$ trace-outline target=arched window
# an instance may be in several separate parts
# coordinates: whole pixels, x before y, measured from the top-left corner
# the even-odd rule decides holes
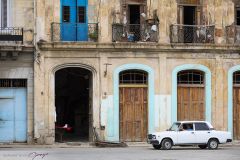
[[[194,70],[186,70],[188,71],[183,71],[179,72],[177,77],[178,79],[178,84],[204,84],[204,73],[202,71]]]
[[[148,84],[147,73],[143,71],[137,70],[128,70],[120,72],[119,81],[120,84]]]
[[[233,84],[236,85],[240,85],[240,71],[236,71],[238,72],[234,72],[233,77]]]

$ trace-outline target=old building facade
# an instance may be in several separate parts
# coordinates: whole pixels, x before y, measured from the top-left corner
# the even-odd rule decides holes
[[[0,0],[0,15],[1,19],[0,24],[0,133],[0,142],[26,142],[31,143],[34,137],[33,132],[34,131],[33,124],[34,123],[33,119],[33,80],[34,76],[33,72],[34,52],[34,2],[27,0]]]
[[[172,122],[179,120],[206,120],[212,123],[217,129],[231,131],[235,139],[240,139],[239,79],[240,63],[239,57],[240,33],[239,27],[240,13],[240,1],[236,0],[37,0],[33,1],[23,0],[30,4],[28,9],[22,2],[11,0],[20,6],[16,15],[23,17],[16,18],[14,26],[26,27],[24,35],[23,46],[24,50],[19,53],[16,61],[7,60],[0,61],[2,66],[0,74],[2,79],[27,79],[27,110],[27,137],[31,137],[27,142],[36,142],[40,144],[52,144],[58,141],[94,141],[96,134],[101,140],[110,141],[129,141],[134,142],[145,141],[147,133],[164,130],[170,126]],[[20,10],[25,14],[31,7],[36,9],[30,13],[34,20],[29,22],[25,21],[26,16],[19,14]],[[65,125],[69,126],[70,131],[62,137],[58,130]],[[9,74],[9,72],[20,73],[21,65],[27,66],[25,78],[22,74]],[[35,57],[33,63],[33,53],[30,49],[35,39],[36,43],[35,48]],[[34,89],[32,89],[33,74],[32,65],[34,65]],[[27,59],[28,55],[29,63],[21,62]],[[34,100],[34,109],[31,101]]]
[[[76,130],[76,134],[88,141],[93,141],[93,127],[101,140],[114,141],[145,141],[148,132],[165,130],[174,120],[208,120],[218,129],[231,131],[236,139],[239,139],[238,73],[239,69],[239,30],[237,25],[239,21],[239,1],[219,0],[137,0],[104,0],[100,1],[92,0],[74,0],[70,1],[58,0],[37,1],[37,37],[43,40],[38,43],[39,63],[35,63],[35,110],[36,114],[35,121],[35,136],[40,142],[52,144],[56,139],[54,126],[68,124],[81,129]]]

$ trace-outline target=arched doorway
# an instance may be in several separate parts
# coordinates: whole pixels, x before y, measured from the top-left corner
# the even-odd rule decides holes
[[[233,73],[233,137],[234,139],[238,139],[239,141],[240,137],[240,71],[237,71]]]
[[[77,67],[68,67],[59,70],[55,72],[55,106],[56,111],[55,132],[55,141],[65,142],[78,141],[92,141],[92,72],[86,69]]]
[[[205,120],[205,79],[204,72],[197,70],[184,70],[177,73],[177,120]]]
[[[145,141],[146,139],[148,128],[148,73],[140,70],[126,70],[121,72],[120,71],[119,78],[119,103],[120,129],[120,141],[129,141],[134,142],[141,141]]]

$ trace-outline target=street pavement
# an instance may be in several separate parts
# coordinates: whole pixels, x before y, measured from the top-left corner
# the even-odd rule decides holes
[[[122,148],[107,148],[85,147],[69,147],[65,148],[53,147],[49,147],[45,146],[45,148],[41,147],[34,147],[28,148],[28,147],[12,148],[8,148],[0,147],[0,160],[240,160],[240,146],[228,146],[226,145],[220,146],[218,150],[202,150],[197,147],[175,147],[171,150],[166,151],[164,150],[155,150],[149,145],[147,146],[134,146]]]

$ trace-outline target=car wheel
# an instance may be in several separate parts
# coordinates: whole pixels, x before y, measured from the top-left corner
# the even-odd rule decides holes
[[[170,150],[172,147],[172,141],[169,139],[164,139],[162,142],[162,149],[166,150]]]
[[[161,149],[161,145],[153,145],[153,148],[158,150]]]
[[[198,145],[198,147],[202,149],[206,149],[207,147],[207,145]]]
[[[211,150],[219,148],[218,147],[218,140],[216,139],[210,139],[208,143],[208,149],[212,149]]]

